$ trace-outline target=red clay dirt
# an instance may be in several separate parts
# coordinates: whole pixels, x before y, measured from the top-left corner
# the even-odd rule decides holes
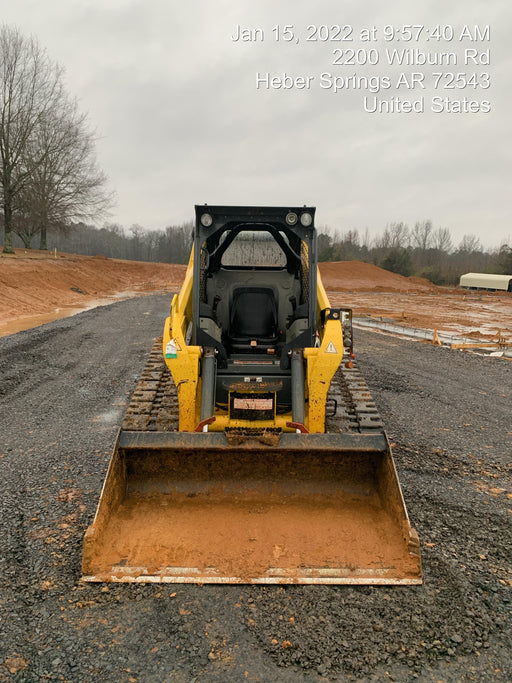
[[[0,336],[39,325],[100,304],[110,303],[115,300],[159,291],[170,292],[179,289],[187,266],[181,265],[130,261],[106,258],[100,255],[94,257],[68,254],[57,254],[19,249],[13,257],[0,254]],[[391,318],[404,325],[473,337],[489,339],[500,330],[505,339],[512,338],[512,295],[502,292],[469,293],[462,290],[439,287],[422,278],[402,276],[361,261],[320,263],[320,269],[324,284],[333,305],[351,307],[356,315]]]
[[[186,267],[182,265],[130,261],[106,258],[100,255],[92,257],[88,256],[32,251],[27,254],[23,249],[18,249],[14,257],[0,254],[0,336],[26,329],[102,304],[111,303],[116,300],[158,291],[174,292],[181,285]]]
[[[400,292],[431,292],[437,290],[436,286],[424,278],[412,277],[407,278],[383,269],[369,263],[358,261],[344,261],[342,262],[325,262],[320,264],[322,280],[327,290],[342,291],[356,291],[360,292],[371,291]]]
[[[87,531],[83,571],[86,576],[108,580],[148,573],[157,576],[194,578],[204,582],[246,583],[256,579],[285,579],[290,582],[322,581],[322,577],[337,583],[376,583],[419,582],[419,557],[410,553],[402,505],[394,471],[387,454],[340,452],[304,455],[296,452],[239,450],[235,447],[209,453],[201,448],[181,452],[170,446],[158,453],[145,450],[116,455],[112,469],[126,476],[108,475],[95,526]]]

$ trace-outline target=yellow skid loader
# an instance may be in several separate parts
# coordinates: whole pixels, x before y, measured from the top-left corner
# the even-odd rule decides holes
[[[354,363],[351,309],[331,308],[318,272],[314,207],[245,207],[197,205],[193,248],[182,289],[173,299],[162,338],[156,342],[128,408],[114,450],[94,521],[84,536],[83,579],[87,581],[230,583],[421,584],[421,567],[418,536],[410,526],[386,433],[365,381]]]

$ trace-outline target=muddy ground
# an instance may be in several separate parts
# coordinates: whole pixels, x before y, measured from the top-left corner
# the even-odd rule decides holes
[[[159,682],[302,681],[498,681],[512,680],[511,587],[512,542],[511,409],[512,364],[508,361],[419,344],[367,331],[356,331],[356,348],[360,364],[388,427],[409,513],[422,542],[424,585],[417,587],[308,587],[80,585],[81,538],[93,516],[115,436],[128,398],[169,307],[169,296],[149,296],[102,307],[0,340],[0,681]]]

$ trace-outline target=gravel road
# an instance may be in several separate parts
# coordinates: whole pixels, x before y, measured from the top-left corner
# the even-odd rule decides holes
[[[160,336],[170,297],[149,296],[102,307],[0,340],[0,681],[152,682],[309,681],[483,681],[512,680],[511,587],[512,544],[511,407],[512,364],[508,361],[447,350],[360,330],[355,336],[359,363],[387,424],[409,513],[422,542],[424,585],[417,587],[308,587],[80,585],[81,538],[94,513],[111,450],[126,402],[155,337]]]

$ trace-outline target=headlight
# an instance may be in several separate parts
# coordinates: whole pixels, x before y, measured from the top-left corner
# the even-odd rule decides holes
[[[286,223],[291,226],[296,224],[298,219],[298,218],[297,214],[293,212],[289,212],[286,216]]]
[[[305,212],[301,214],[300,219],[301,224],[305,227],[308,227],[312,225],[313,219],[311,214],[307,212]]]
[[[213,224],[213,219],[211,215],[207,213],[203,213],[205,214],[202,214],[200,220],[201,224],[205,227],[209,227]]]

